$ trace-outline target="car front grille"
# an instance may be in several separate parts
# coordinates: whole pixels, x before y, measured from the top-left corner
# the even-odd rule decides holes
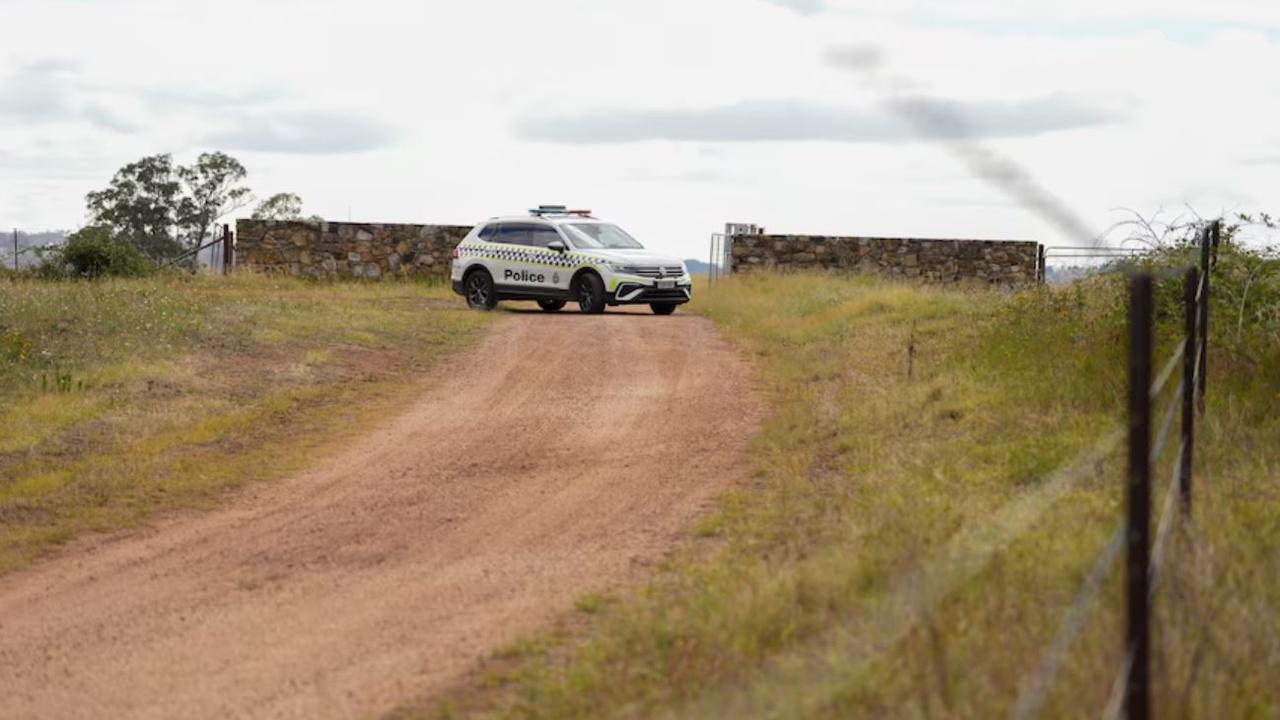
[[[674,300],[683,301],[690,299],[684,290],[678,289],[646,289],[639,297],[632,299],[634,301]]]

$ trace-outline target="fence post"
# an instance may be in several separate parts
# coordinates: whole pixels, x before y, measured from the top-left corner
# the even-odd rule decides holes
[[[229,224],[223,224],[222,229],[222,245],[221,250],[222,274],[227,274],[229,270],[229,262],[231,255],[231,249],[232,237]]]
[[[1210,276],[1210,252],[1212,240],[1212,226],[1204,228],[1200,235],[1200,266],[1199,270],[1203,287],[1203,291],[1199,300],[1197,328],[1199,336],[1198,347],[1199,375],[1196,391],[1200,411],[1204,413],[1204,398],[1206,389],[1209,312]]]
[[[1046,254],[1046,249],[1043,244],[1039,244],[1037,254],[1037,282],[1041,284],[1045,284],[1047,277]]]
[[[1150,550],[1149,536],[1150,514],[1150,481],[1149,472],[1152,309],[1152,276],[1144,273],[1131,276],[1129,283],[1129,408],[1127,510],[1127,565],[1126,580],[1127,602],[1127,649],[1132,658],[1124,701],[1125,714],[1128,720],[1147,720],[1149,716],[1149,629],[1148,605]]]
[[[1212,240],[1212,264],[1216,266],[1218,255],[1218,251],[1220,243],[1221,225],[1221,218],[1213,221],[1211,226]]]
[[[224,272],[229,273],[234,270],[235,262],[235,236],[229,224],[225,226],[226,230],[224,260]]]
[[[1199,280],[1199,272],[1193,265],[1186,270],[1184,293],[1184,331],[1186,346],[1183,358],[1182,403],[1182,444],[1181,465],[1179,481],[1183,511],[1187,514],[1191,512],[1193,450],[1194,446],[1195,368],[1198,353],[1197,324],[1198,305],[1196,297]]]

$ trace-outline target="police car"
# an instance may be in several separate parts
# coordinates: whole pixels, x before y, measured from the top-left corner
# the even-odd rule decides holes
[[[683,261],[648,250],[618,226],[592,217],[590,211],[545,205],[530,211],[529,216],[497,217],[476,225],[453,251],[451,282],[453,290],[464,297],[471,308],[489,310],[502,300],[533,300],[546,312],[560,311],[570,300],[577,303],[581,313],[601,313],[609,305],[648,304],[655,314],[668,315],[691,298],[691,280]]]

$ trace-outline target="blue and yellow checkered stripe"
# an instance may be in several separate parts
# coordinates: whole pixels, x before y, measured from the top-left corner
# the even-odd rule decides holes
[[[458,246],[459,256],[468,259],[484,259],[560,268],[571,268],[595,263],[598,259],[590,256],[569,252],[563,253],[531,247],[527,248],[500,245],[474,244],[469,243]]]

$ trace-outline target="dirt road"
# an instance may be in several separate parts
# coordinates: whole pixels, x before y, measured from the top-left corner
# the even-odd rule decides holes
[[[374,716],[458,679],[479,656],[562,613],[584,591],[644,577],[645,564],[660,557],[687,522],[744,471],[742,449],[756,418],[743,363],[703,319],[682,313],[667,318],[614,312],[599,316],[510,313],[478,346],[439,368],[440,378],[405,415],[312,472],[238,493],[219,511],[166,519],[119,539],[84,542],[31,569],[0,577],[0,717],[75,718],[267,717],[334,718]]]

